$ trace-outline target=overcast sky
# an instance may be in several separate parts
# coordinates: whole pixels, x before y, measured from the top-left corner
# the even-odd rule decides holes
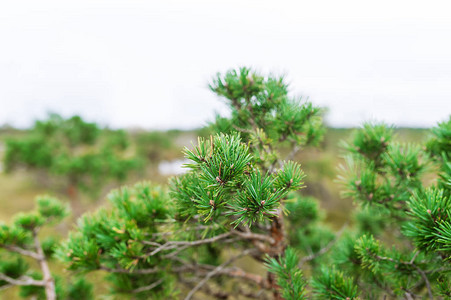
[[[307,97],[314,103],[329,108],[326,121],[332,126],[357,126],[366,120],[380,120],[400,126],[431,126],[451,115],[451,3],[447,1],[370,1],[231,1],[167,1],[111,1],[78,0],[74,1],[6,1],[0,1],[0,122],[22,127],[29,126],[35,118],[43,118],[48,110],[66,115],[80,114],[92,121],[116,127],[139,127],[160,129],[200,127],[213,118],[215,111],[226,114],[227,108],[207,88],[208,82],[216,72],[246,65],[261,71],[287,75],[293,95]]]

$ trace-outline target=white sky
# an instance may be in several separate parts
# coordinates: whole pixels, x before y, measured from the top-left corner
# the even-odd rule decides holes
[[[294,95],[308,96],[315,104],[328,107],[327,122],[334,126],[356,126],[367,120],[381,120],[400,126],[431,126],[451,115],[451,2],[447,1],[283,1],[212,1],[150,1],[92,1],[35,1],[1,0],[0,5],[0,124],[8,123],[20,127],[29,126],[34,119],[43,117],[50,110],[67,116],[77,113],[91,120],[116,127],[175,128],[190,128],[202,126],[213,118],[215,110],[224,113],[228,110],[207,88],[208,82],[216,72],[243,65],[287,75]]]

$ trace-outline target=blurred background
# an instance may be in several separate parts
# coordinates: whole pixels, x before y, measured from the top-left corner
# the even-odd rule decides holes
[[[45,117],[49,110],[67,117],[78,114],[91,121],[117,128],[174,129],[191,129],[203,126],[218,112],[227,115],[227,110],[207,88],[209,80],[217,72],[245,65],[261,71],[286,75],[294,95],[309,97],[314,104],[329,108],[325,121],[332,127],[353,127],[369,120],[380,120],[400,126],[429,127],[446,118],[451,108],[451,13],[447,1],[405,1],[379,1],[371,3],[359,1],[234,1],[192,1],[174,0],[162,1],[108,0],[107,1],[3,1],[0,5],[0,100],[2,104],[0,123],[22,128],[30,127],[35,119]]]

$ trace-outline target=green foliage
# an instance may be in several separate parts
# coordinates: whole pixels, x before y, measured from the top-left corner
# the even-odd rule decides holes
[[[136,134],[135,140],[136,142],[137,154],[140,156],[145,158],[151,162],[155,162],[164,159],[171,159],[175,155],[173,150],[178,147],[176,147],[173,140],[174,140],[175,135],[170,132],[161,132],[156,131],[152,132],[144,132]],[[177,148],[177,154],[179,150]]]
[[[298,164],[291,162],[285,163],[280,171],[272,175],[268,173],[264,174],[258,169],[254,167],[255,162],[249,152],[249,148],[243,143],[238,135],[225,135],[221,134],[211,138],[210,142],[200,138],[198,145],[192,150],[185,149],[186,157],[194,163],[186,164],[192,171],[180,179],[175,179],[172,183],[172,195],[181,209],[181,214],[186,216],[190,213],[204,216],[206,222],[215,216],[219,217],[222,213],[237,217],[230,222],[238,226],[241,222],[248,225],[274,217],[281,200],[291,191],[301,188],[304,175]]]
[[[46,299],[46,296],[44,288],[40,286],[34,286],[28,285],[30,286],[20,286],[19,295],[23,298],[33,297],[42,300]],[[42,274],[41,274],[37,272],[31,272],[30,277],[36,280],[42,280]]]
[[[447,121],[437,124],[439,125],[431,130],[431,139],[427,142],[426,146],[429,152],[437,159],[441,159],[443,154],[449,156],[451,152],[451,115]]]
[[[287,248],[283,256],[281,256],[277,259],[271,257],[267,257],[266,262],[266,266],[269,272],[274,273],[277,278],[277,285],[283,290],[282,297],[288,300],[295,300],[306,299],[305,289],[306,283],[303,277],[302,272],[298,267],[299,259],[293,248]]]
[[[366,233],[376,235],[378,235],[382,233],[384,229],[386,229],[389,223],[384,216],[388,213],[384,208],[371,206],[367,206],[357,211],[355,215],[357,226],[357,231],[360,233]]]
[[[162,254],[144,257],[143,253],[150,253],[153,245],[144,243],[147,237],[153,235],[158,236],[160,232],[164,232],[171,214],[172,207],[164,191],[159,187],[144,183],[140,183],[131,188],[124,188],[112,192],[108,197],[112,206],[110,210],[102,209],[91,215],[87,215],[80,219],[77,228],[77,232],[70,234],[69,238],[57,252],[58,257],[69,263],[69,269],[82,271],[99,270],[113,271],[108,279],[112,282],[115,290],[119,293],[135,293],[142,297],[169,297],[171,293],[172,279],[163,272],[147,272],[142,270],[149,270],[156,266],[168,266],[168,262],[164,260]],[[139,291],[139,287],[148,285],[160,279],[164,280],[155,289]],[[148,274],[144,276],[133,274],[133,272]],[[155,242],[160,241],[157,237]]]
[[[27,136],[20,139],[7,139],[4,159],[5,169],[10,172],[22,166],[32,169],[44,170],[53,176],[66,178],[68,185],[72,188],[82,188],[93,191],[98,190],[102,184],[111,179],[124,180],[129,172],[139,167],[140,161],[126,152],[129,143],[127,134],[121,130],[100,129],[96,124],[85,122],[78,116],[65,119],[58,115],[52,113],[47,120],[37,121]]]
[[[302,196],[298,193],[292,193],[286,202],[285,209],[288,214],[287,219],[289,222],[288,236],[290,245],[301,251],[302,254],[307,255],[313,255],[328,245],[335,237],[332,231],[322,223],[324,215],[322,211],[320,210],[318,200],[312,197],[308,197]],[[309,260],[312,267],[316,267],[318,261],[314,257]]]
[[[243,289],[247,290],[261,287],[269,292],[273,287],[269,279],[242,270],[237,266],[227,266],[243,256],[253,257],[260,263],[267,257],[268,264],[279,278],[281,286],[284,278],[291,278],[290,285],[273,289],[275,293],[296,299],[304,294],[305,281],[300,282],[302,276],[294,250],[285,250],[286,239],[283,225],[284,211],[289,213],[285,205],[290,208],[287,198],[290,193],[302,188],[305,176],[299,164],[290,160],[300,148],[319,143],[323,133],[321,109],[289,97],[283,78],[261,76],[245,68],[217,77],[210,86],[213,91],[226,98],[232,110],[232,119],[219,117],[212,126],[218,133],[207,138],[199,138],[197,144],[190,149],[184,149],[185,156],[190,162],[184,166],[188,169],[186,174],[172,178],[169,184],[169,198],[163,189],[147,184],[110,193],[110,209],[101,208],[95,213],[85,215],[79,221],[76,229],[57,251],[57,256],[66,262],[72,271],[85,271],[103,270],[108,273],[107,278],[112,284],[114,293],[128,294],[155,299],[174,297],[188,288],[187,300],[199,290],[212,295],[235,294]],[[151,135],[143,137],[142,146],[155,142],[155,147],[169,147],[161,136]],[[225,283],[224,278],[237,278],[232,284],[238,286],[229,293],[216,289]],[[287,152],[288,147],[295,147],[294,151],[283,157],[280,153]],[[319,233],[313,237],[318,241],[325,235]],[[144,154],[147,146],[139,150]],[[294,286],[294,291],[287,289]]]
[[[69,211],[68,210],[68,206],[59,201],[58,199],[47,196],[42,196],[37,198],[36,202],[37,204],[37,208],[39,215],[46,219],[46,223],[58,222],[68,215]]]
[[[250,139],[257,149],[273,152],[278,143],[288,143],[292,146],[300,147],[318,144],[322,139],[324,132],[321,115],[323,110],[314,106],[309,102],[302,102],[298,99],[291,98],[288,94],[288,86],[284,81],[283,77],[270,76],[266,77],[259,74],[248,68],[241,68],[237,70],[231,70],[223,74],[218,74],[210,85],[211,90],[225,99],[232,112],[231,120],[218,116],[212,127],[218,132],[230,133],[233,129],[242,132],[245,140]]]
[[[2,255],[0,260],[0,274],[3,274],[11,278],[15,279],[20,277],[25,274],[28,270],[29,266],[26,261],[22,258],[17,256],[15,257],[8,257],[7,259],[6,255]],[[8,285],[8,282],[4,281],[5,280],[0,280],[0,288],[4,286]]]
[[[404,234],[412,238],[419,249],[426,251],[439,251],[442,255],[448,259],[451,257],[451,198],[444,195],[444,190],[429,189],[422,193],[416,193],[410,198],[409,205],[410,209],[409,214],[412,218],[405,226]]]
[[[89,300],[94,299],[94,297],[93,286],[89,283],[83,277],[79,277],[74,280],[67,288],[67,292],[66,297],[67,300],[78,300],[82,299],[85,300]]]
[[[48,261],[51,257],[58,241],[52,236],[48,238],[41,243],[39,235],[39,232],[43,226],[55,225],[68,215],[68,207],[56,199],[48,196],[41,196],[36,198],[36,210],[28,213],[20,213],[15,216],[11,225],[6,225],[2,224],[0,227],[0,287],[7,288],[14,285],[20,286],[19,295],[24,298],[31,297],[38,299],[51,299],[51,295],[46,293],[46,286],[52,286],[51,288],[59,299],[65,299],[65,292],[66,284],[71,285],[71,282],[67,283],[49,273]],[[80,285],[79,295],[79,299],[90,299],[84,291],[84,288],[92,290],[92,286],[85,284],[83,290]],[[34,260],[38,263],[28,264],[25,258]],[[30,268],[33,266],[39,265],[41,269]]]
[[[320,210],[318,202],[315,198],[311,197],[300,197],[299,194],[292,193],[286,202],[285,208],[289,213],[287,217],[291,225],[296,228],[303,228],[310,224],[314,223],[320,220]]]
[[[16,225],[9,226],[5,224],[0,224],[0,245],[4,245],[13,244],[20,246],[22,246],[28,244],[31,238],[31,236],[30,231],[25,229],[21,226],[14,226]]]
[[[357,299],[358,293],[358,288],[354,284],[352,278],[347,277],[343,275],[343,273],[339,271],[334,268],[329,268],[323,267],[320,274],[314,278],[313,282],[312,280],[313,291],[315,298],[320,299]]]
[[[343,195],[352,198],[357,206],[354,221],[336,234],[326,225],[317,200],[295,192],[303,188],[305,175],[297,162],[292,161],[298,150],[311,145],[317,145],[323,134],[321,109],[288,96],[288,87],[283,77],[263,76],[245,67],[216,76],[209,88],[225,99],[231,110],[231,119],[218,116],[211,128],[218,132],[208,138],[199,138],[197,144],[185,151],[187,173],[170,179],[168,190],[148,183],[144,183],[114,191],[108,195],[109,204],[93,213],[85,214],[63,244],[56,248],[56,254],[73,272],[105,271],[112,288],[111,293],[146,299],[168,299],[182,296],[189,300],[197,293],[223,298],[246,296],[257,298],[272,294],[275,298],[296,299],[332,299],[431,298],[449,295],[451,237],[449,188],[451,175],[446,136],[447,125],[440,125],[427,145],[429,156],[419,145],[396,143],[392,127],[382,124],[365,124],[362,129],[356,131],[347,150],[340,180],[345,188]],[[34,237],[34,229],[48,223],[49,218],[58,220],[65,215],[64,210],[49,199],[40,202],[36,213],[17,217],[13,225],[0,228],[0,241],[26,246]],[[247,262],[263,264],[269,272],[265,275],[248,271]],[[157,136],[147,136],[142,144],[154,140],[158,147],[166,147],[164,140]],[[91,295],[84,283],[78,283],[88,299]],[[125,147],[120,136],[111,146]],[[29,272],[18,267],[14,276]],[[55,131],[50,125],[44,130],[53,136]],[[54,243],[49,242],[48,253],[55,249]],[[312,280],[306,280],[302,274],[312,274]],[[427,186],[436,176],[441,179]],[[73,141],[82,141],[82,134]],[[80,163],[79,169],[89,168]],[[90,170],[95,175],[97,167]],[[66,289],[66,295],[74,294]],[[434,162],[439,168],[431,167]]]
[[[409,297],[421,295],[427,295],[431,300],[434,296],[434,291],[440,291],[441,282],[449,278],[449,273],[443,264],[449,264],[451,235],[450,216],[450,199],[446,189],[446,170],[447,164],[445,151],[439,152],[443,159],[437,160],[441,170],[440,178],[437,185],[430,187],[425,186],[425,177],[431,169],[430,162],[420,146],[412,144],[401,144],[393,142],[390,128],[384,125],[367,125],[363,129],[355,133],[352,146],[345,145],[350,153],[345,157],[347,167],[342,167],[339,180],[345,187],[344,196],[352,197],[361,208],[356,217],[358,228],[355,237],[349,235],[337,245],[333,260],[355,278],[363,296],[373,298],[389,295],[393,297]],[[442,149],[443,145],[438,138],[432,138],[428,144],[429,149]],[[443,133],[443,123],[433,131],[436,137]],[[393,246],[390,250],[383,244],[388,240]]]
[[[422,177],[428,169],[428,159],[421,151],[420,147],[414,145],[400,144],[392,142],[392,129],[384,125],[373,125],[365,124],[364,128],[355,133],[352,146],[345,144],[350,154],[345,156],[346,167],[342,166],[339,180],[345,187],[343,196],[352,198],[364,205],[373,205],[385,209],[393,216],[404,219],[404,215],[399,216],[399,210],[403,210],[413,191],[422,189]]]
[[[380,163],[381,156],[387,149],[388,145],[391,141],[393,136],[393,128],[390,127],[384,124],[378,124],[374,125],[369,123],[365,123],[362,130],[357,131],[354,136],[352,146],[347,147],[349,151],[358,154],[367,159],[374,162],[376,168]]]

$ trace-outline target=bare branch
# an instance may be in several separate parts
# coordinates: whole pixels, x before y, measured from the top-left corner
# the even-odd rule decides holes
[[[161,245],[154,250],[148,254],[148,256],[152,256],[163,250],[170,250],[181,247],[182,246],[194,246],[211,243],[218,241],[227,237],[231,235],[231,232],[226,232],[226,233],[218,235],[214,237],[206,239],[193,241],[170,241],[166,243]],[[153,241],[152,244],[154,244]],[[149,242],[144,242],[147,243]]]
[[[244,256],[248,255],[252,252],[256,250],[254,249],[248,249],[244,251],[237,255],[232,257],[222,264],[218,266],[207,274],[204,279],[201,280],[188,294],[185,298],[185,300],[187,300],[191,299],[194,294],[212,277],[219,273],[220,272],[228,265],[234,261]]]
[[[218,272],[217,274],[230,276],[231,277],[243,279],[250,281],[265,289],[269,289],[271,287],[270,286],[267,280],[263,277],[262,276],[251,273],[246,272],[243,270],[237,267],[233,267],[229,268],[225,268],[219,271]]]
[[[290,153],[287,155],[286,160],[293,160],[295,156],[299,151],[302,148],[298,145],[295,145]]]
[[[236,130],[240,132],[247,133],[253,134],[252,133],[254,132],[251,130],[245,129],[237,126],[234,124],[231,126]]]
[[[422,277],[425,282],[428,291],[428,295],[430,299],[434,299],[433,296],[430,283],[426,275],[422,269],[421,269],[416,265],[412,263],[411,263],[414,268],[419,272],[421,277]]]
[[[12,252],[15,252],[25,256],[27,256],[37,260],[40,260],[42,257],[37,253],[17,246],[11,245],[0,245],[0,248],[3,248]]]
[[[185,245],[178,248],[174,251],[169,254],[164,256],[166,258],[170,258],[175,256],[182,251],[192,246],[193,245]],[[238,240],[236,239],[238,238],[234,238],[230,239],[224,240],[221,242],[221,244],[232,243]]]
[[[142,287],[132,290],[132,293],[138,293],[151,290],[152,289],[159,285],[163,282],[163,279],[160,279],[155,282],[147,286]]]
[[[158,268],[142,269],[133,269],[135,270],[130,269],[116,268],[111,268],[104,266],[101,265],[98,269],[113,273],[133,274],[152,274],[160,271],[162,270]]]
[[[45,286],[45,281],[41,280],[36,280],[30,277],[26,276],[22,276],[16,279],[13,278],[6,275],[2,273],[0,273],[0,279],[12,285],[23,286]]]
[[[232,230],[232,233],[241,237],[242,238],[252,240],[258,240],[265,241],[271,244],[272,244],[275,242],[273,238],[267,235],[253,233],[250,231],[245,232],[241,232],[236,230]]]
[[[334,239],[331,241],[324,247],[317,252],[302,258],[299,263],[299,264],[300,269],[303,265],[303,264],[316,258],[328,252],[338,240],[344,231],[347,226],[347,224],[345,224],[339,231],[336,235]]]
[[[35,249],[40,258],[38,261],[40,265],[43,277],[43,280],[45,284],[44,286],[47,300],[56,300],[55,282],[52,276],[48,265],[42,248],[37,234],[37,229],[33,230],[33,237],[35,245]]]

